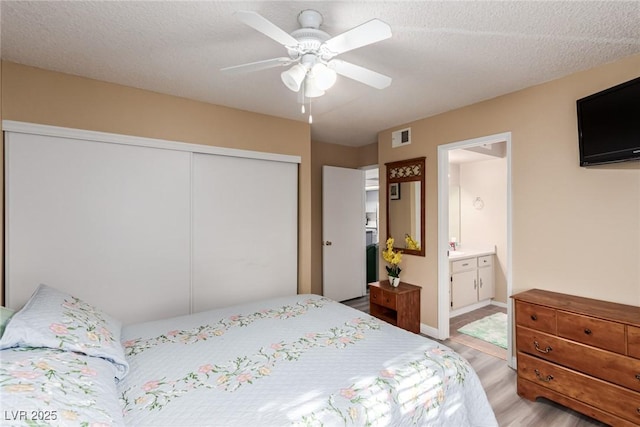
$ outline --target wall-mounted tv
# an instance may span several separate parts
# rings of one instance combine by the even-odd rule
[[[585,166],[635,160],[640,160],[640,77],[578,100],[577,101],[577,110],[580,158],[580,166]]]

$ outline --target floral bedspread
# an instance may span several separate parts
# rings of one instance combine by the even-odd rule
[[[100,427],[124,425],[115,382],[116,368],[113,363],[104,359],[58,349],[38,348],[13,348],[0,351],[0,426],[75,426]]]
[[[381,425],[496,426],[496,420],[476,374],[466,361],[450,349],[424,337],[396,328],[368,315],[322,297],[311,295],[300,295],[217,310],[161,321],[129,326],[123,328],[123,341],[131,372],[117,385],[126,424],[140,426],[170,425],[175,426],[212,425],[216,426],[349,425]]]

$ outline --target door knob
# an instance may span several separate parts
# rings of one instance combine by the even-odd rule
[[[326,241],[322,243],[324,244],[322,245],[331,246],[332,244],[332,242],[330,241]]]

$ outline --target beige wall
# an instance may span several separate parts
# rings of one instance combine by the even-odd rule
[[[322,165],[350,168],[357,168],[377,164],[377,143],[357,148],[314,141],[311,145],[312,176],[311,180],[312,208],[312,262],[311,293],[322,294]]]
[[[311,146],[309,124],[253,113],[132,88],[2,61],[1,97],[2,119],[28,122],[193,143],[301,156],[302,162],[299,168],[299,293],[311,292]]]
[[[404,124],[380,133],[378,151],[380,164],[420,156],[427,156],[426,174],[426,257],[406,256],[403,262],[403,280],[423,286],[421,314],[422,323],[437,327],[437,149],[438,145],[510,131],[512,136],[513,257],[512,262],[513,292],[538,288],[629,304],[640,305],[640,161],[589,168],[579,167],[575,100],[636,77],[640,74],[640,54],[619,61],[436,116]],[[412,127],[412,145],[391,149],[391,130]],[[385,215],[385,199],[381,196],[381,217]],[[380,185],[385,185],[383,173]]]

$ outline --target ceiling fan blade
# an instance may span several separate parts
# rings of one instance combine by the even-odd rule
[[[378,89],[383,89],[389,86],[392,82],[392,78],[366,68],[338,59],[334,59],[328,63],[329,67],[334,69],[339,74]]]
[[[334,56],[345,52],[359,48],[366,45],[390,38],[392,35],[390,26],[384,22],[378,19],[374,19],[336,36],[328,40],[323,44]]]
[[[281,44],[288,47],[294,47],[298,45],[298,41],[279,27],[257,13],[252,11],[236,11],[235,14],[242,22],[276,41]]]
[[[297,61],[287,57],[281,57],[277,58],[248,63],[229,67],[222,68],[221,71],[226,72],[251,72],[281,66],[287,66]]]

